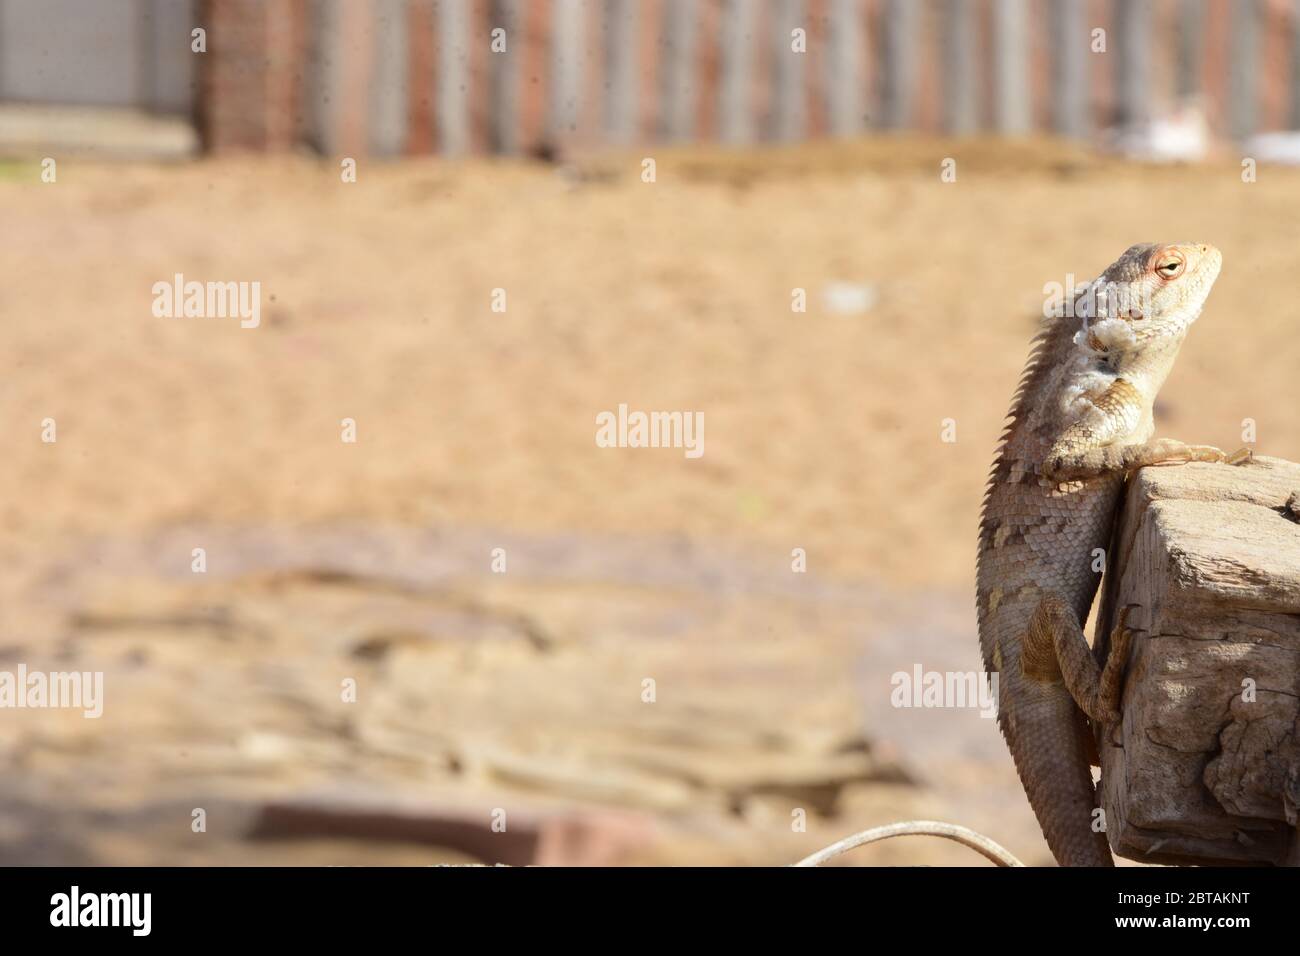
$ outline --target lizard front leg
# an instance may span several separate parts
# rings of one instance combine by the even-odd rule
[[[1240,464],[1250,461],[1252,454],[1249,448],[1243,448],[1230,455],[1215,447],[1204,445],[1190,445],[1171,439],[1158,439],[1140,444],[1120,444],[1081,448],[1070,448],[1067,443],[1058,442],[1045,459],[1042,470],[1043,476],[1053,482],[1064,482],[1087,479],[1110,473],[1132,471],[1142,467],[1201,462]]]
[[[1229,456],[1216,447],[1205,445],[1190,445],[1171,439],[1160,439],[1138,443],[1127,442],[1151,407],[1142,392],[1124,377],[1118,377],[1103,388],[1078,397],[1079,417],[1064,430],[1045,455],[1041,469],[1042,476],[1056,483],[1087,479],[1106,474],[1123,473],[1151,465],[1179,464],[1193,461],[1239,463],[1250,460],[1250,449],[1242,449]]]
[[[1106,729],[1117,723],[1120,717],[1121,679],[1135,629],[1127,626],[1131,605],[1124,608],[1111,635],[1108,656],[1104,667],[1099,667],[1075,612],[1059,594],[1051,591],[1042,597],[1031,617],[1028,632],[1022,646],[1021,667],[1025,676],[1037,681],[1064,684],[1077,705],[1096,724]]]

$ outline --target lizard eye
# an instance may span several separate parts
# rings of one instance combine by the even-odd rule
[[[1155,272],[1166,280],[1175,278],[1181,274],[1185,266],[1184,258],[1174,255],[1172,256],[1167,256],[1157,261],[1155,268]]]

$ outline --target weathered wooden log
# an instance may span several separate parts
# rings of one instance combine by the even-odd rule
[[[1104,647],[1120,608],[1135,603],[1130,622],[1147,630],[1133,639],[1125,681],[1121,724],[1099,742],[1102,799],[1110,844],[1117,855],[1145,862],[1181,864],[1300,864],[1296,813],[1300,802],[1300,465],[1268,457],[1243,466],[1195,465],[1143,469],[1130,484],[1109,560],[1096,639]]]

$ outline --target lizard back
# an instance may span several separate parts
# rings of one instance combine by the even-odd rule
[[[1047,686],[1024,677],[1020,664],[1021,648],[1035,610],[1043,596],[1052,590],[1064,597],[1082,622],[1086,620],[1100,581],[1094,551],[1107,548],[1124,479],[1122,473],[1057,486],[1040,475],[1041,464],[1060,430],[1061,407],[1067,399],[1078,319],[1063,317],[1047,321],[1038,337],[1010,412],[1010,419],[992,469],[981,515],[977,575],[978,630],[986,671],[999,673],[998,721],[1034,811],[1056,858],[1103,866],[1111,861],[1104,835],[1090,828],[1097,800],[1089,766],[1094,748],[1087,720],[1063,687]]]

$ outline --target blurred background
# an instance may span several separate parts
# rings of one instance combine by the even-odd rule
[[[1300,456],[1298,260],[1300,243],[1300,2],[1239,0],[716,0],[375,0],[0,0],[0,413],[8,456],[0,477],[0,669],[104,672],[104,716],[64,710],[0,710],[0,864],[321,863],[773,864],[791,862],[857,829],[917,816],[972,825],[1034,864],[1051,862],[993,721],[971,708],[894,708],[892,674],[979,670],[973,603],[975,528],[988,465],[1050,284],[1088,280],[1134,242],[1196,240],[1220,246],[1225,270],[1156,408],[1160,434],[1236,449],[1249,421],[1262,454]],[[704,414],[704,453],[597,446],[596,416],[620,406]],[[261,322],[154,316],[154,283],[186,280],[260,282]],[[984,864],[945,841],[913,839],[856,850],[847,863]]]

